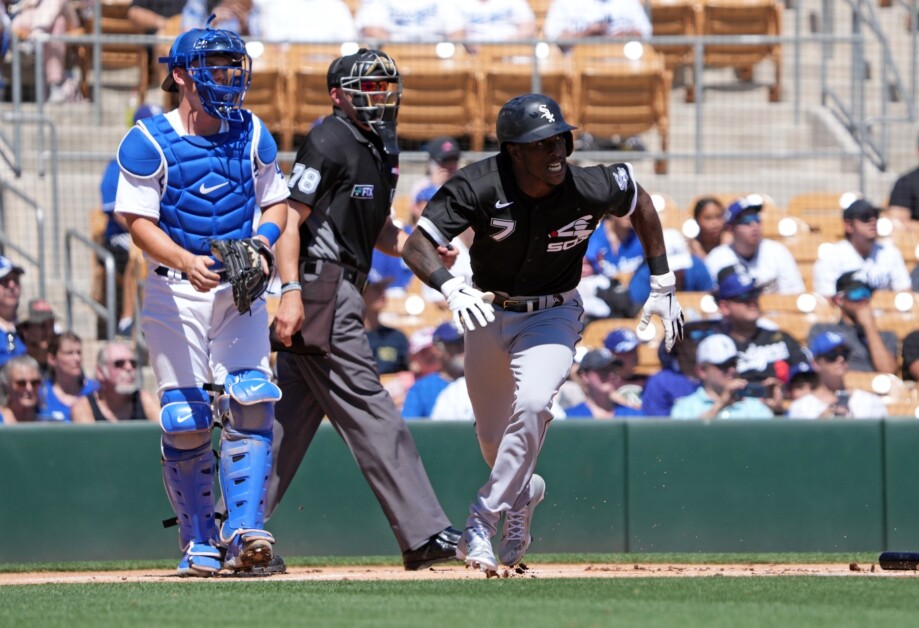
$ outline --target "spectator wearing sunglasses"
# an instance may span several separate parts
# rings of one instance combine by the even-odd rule
[[[833,288],[840,273],[859,270],[863,272],[869,287],[874,290],[886,290],[899,291],[912,289],[912,283],[901,253],[895,245],[878,241],[878,218],[881,210],[864,199],[857,199],[843,211],[845,238],[828,246],[821,247],[821,253],[813,266],[814,291],[829,298],[839,291]]]
[[[721,269],[714,293],[722,319],[698,321],[686,324],[685,337],[695,346],[710,334],[719,333],[729,336],[736,345],[738,356],[738,376],[766,387],[764,402],[777,414],[783,413],[784,394],[783,389],[788,379],[790,365],[805,361],[807,358],[798,342],[790,335],[762,316],[759,301],[762,290],[741,265]]]
[[[96,372],[99,388],[90,394],[77,400],[72,409],[72,423],[115,422],[133,420],[146,420],[158,422],[159,416],[159,404],[153,394],[139,387],[136,354],[128,345],[118,341],[104,343],[97,356]]]
[[[4,395],[5,401],[1,411],[3,424],[11,424],[33,422],[44,420],[41,414],[41,377],[39,365],[34,358],[26,354],[22,354],[9,359],[0,371],[0,386]]]
[[[27,350],[24,342],[18,332],[16,322],[21,296],[21,277],[24,272],[23,268],[15,264],[8,258],[0,255],[0,330],[3,334],[0,338],[0,367],[13,357],[25,354]]]
[[[862,271],[848,271],[839,276],[835,285],[836,290],[831,300],[840,309],[840,321],[836,323],[815,323],[808,334],[809,342],[824,332],[832,331],[844,337],[851,351],[849,362],[849,369],[855,371],[873,371],[894,374],[897,367],[898,338],[893,332],[879,331],[871,304],[872,289]]]
[[[876,395],[860,389],[846,389],[844,381],[845,375],[849,369],[849,360],[852,353],[850,346],[843,335],[832,331],[826,331],[814,337],[808,346],[814,357],[813,365],[818,377],[816,388],[810,393],[794,401],[789,407],[788,414],[789,418],[809,419],[846,418],[874,419],[887,417],[887,411],[881,399]]]
[[[708,253],[705,262],[713,279],[717,279],[719,272],[727,267],[740,265],[752,277],[764,293],[797,294],[805,292],[805,286],[796,262],[788,248],[779,242],[763,238],[761,219],[764,201],[760,195],[751,195],[737,200],[730,204],[725,212],[725,228],[732,234],[732,243],[717,246]]]
[[[705,338],[697,346],[695,373],[702,385],[693,393],[676,401],[669,416],[675,419],[766,419],[775,417],[773,410],[766,405],[761,398],[762,386],[751,386],[751,382],[737,375],[738,363],[738,351],[735,343],[728,335],[715,333]]]

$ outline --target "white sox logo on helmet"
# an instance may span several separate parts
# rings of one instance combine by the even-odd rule
[[[543,104],[538,107],[538,110],[542,113],[541,117],[547,119],[551,123],[555,123],[555,117],[553,113],[549,109],[547,105]]]
[[[557,230],[550,231],[549,235],[550,241],[547,247],[547,252],[558,252],[567,250],[588,239],[594,231],[593,217],[590,215],[585,215]]]

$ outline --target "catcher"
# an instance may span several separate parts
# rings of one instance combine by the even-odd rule
[[[264,529],[264,494],[272,463],[274,404],[282,395],[270,377],[267,311],[260,296],[266,287],[273,260],[270,249],[286,226],[288,189],[276,160],[277,146],[262,121],[241,106],[249,85],[251,60],[241,39],[232,32],[210,28],[189,30],[176,39],[165,62],[170,70],[161,88],[179,94],[178,109],[137,122],[118,147],[120,171],[115,211],[125,217],[133,240],[145,254],[149,269],[141,320],[160,394],[161,444],[164,484],[178,521],[180,550],[179,575],[205,577],[226,568],[241,572],[268,565],[272,557],[273,536]],[[215,517],[215,459],[210,445],[214,415],[209,390],[222,390],[215,404],[223,426],[219,455],[219,478],[228,513],[219,530]]]

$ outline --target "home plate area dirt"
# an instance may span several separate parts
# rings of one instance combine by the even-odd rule
[[[542,564],[522,565],[515,568],[500,568],[496,578],[647,578],[673,577],[814,576],[919,577],[915,571],[884,571],[875,563],[777,564],[605,564]],[[396,566],[289,567],[288,573],[269,576],[272,581],[341,581],[398,580],[402,581],[487,579],[486,574],[458,564],[435,567],[417,572],[407,572]],[[201,582],[199,578],[179,578],[174,571],[160,570],[130,571],[0,573],[0,585],[16,585],[60,583],[177,582]],[[251,582],[256,576],[235,576],[227,574],[214,577],[222,581]]]

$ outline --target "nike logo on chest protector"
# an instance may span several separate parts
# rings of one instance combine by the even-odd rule
[[[229,185],[229,181],[225,181],[219,184],[211,186],[206,186],[203,182],[199,187],[199,192],[204,195],[206,195],[224,186]]]

